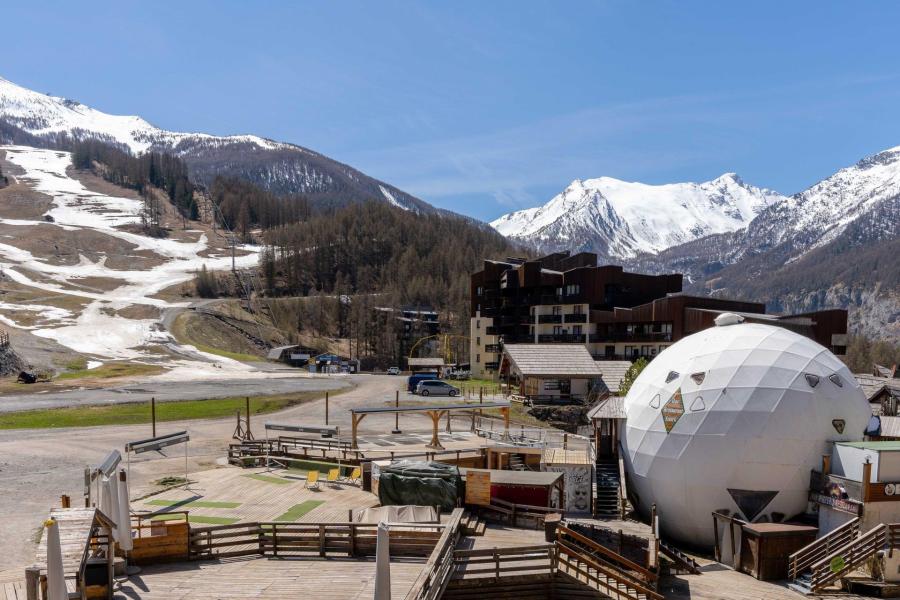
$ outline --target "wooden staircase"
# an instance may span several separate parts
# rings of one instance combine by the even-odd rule
[[[789,556],[788,579],[792,581],[798,580],[809,574],[810,567],[824,558],[833,554],[833,552],[858,538],[860,529],[859,518],[854,518],[826,535],[818,539]]]
[[[524,471],[528,470],[528,469],[525,463],[524,458],[521,454],[510,454],[508,460],[509,470],[518,471]]]
[[[622,598],[630,600],[663,600],[663,596],[656,589],[659,575],[578,533],[561,525],[557,531],[557,568],[559,572],[565,573],[612,598]]]
[[[801,593],[808,594],[816,593],[837,581],[873,557],[876,553],[884,548],[887,540],[888,526],[880,523],[878,526],[835,549],[812,564],[806,569],[795,575],[789,587]],[[806,550],[810,545],[800,551]],[[823,538],[816,542],[822,542]]]
[[[701,574],[700,566],[694,559],[682,552],[677,548],[660,540],[659,543],[659,549],[661,553],[674,563],[675,567],[679,571],[697,575]]]
[[[615,519],[620,518],[620,479],[618,458],[598,458],[596,464],[596,482],[594,515],[598,518]]]
[[[465,511],[461,520],[461,527],[462,535],[467,536],[484,536],[486,528],[486,523],[480,519],[479,515],[467,511]]]

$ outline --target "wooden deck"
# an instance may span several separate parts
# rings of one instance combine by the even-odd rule
[[[286,514],[291,509],[308,501],[322,502],[298,518],[295,522],[347,522],[349,509],[362,509],[374,506],[378,503],[377,497],[362,490],[359,484],[340,483],[330,484],[321,479],[317,490],[305,489],[305,474],[286,470],[257,468],[247,469],[229,467],[190,474],[192,482],[187,488],[177,488],[132,503],[132,510],[137,512],[180,511],[188,510],[196,525],[232,522],[272,521]],[[164,506],[166,502],[175,504]]]
[[[125,582],[115,596],[117,600],[270,599],[305,598],[328,600],[372,599],[374,593],[375,560],[327,559],[296,560],[251,558],[231,561],[182,563],[147,567],[138,575]],[[391,562],[392,598],[402,599],[409,590],[425,562],[409,560]]]

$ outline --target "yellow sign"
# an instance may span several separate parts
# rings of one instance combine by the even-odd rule
[[[685,412],[683,400],[680,388],[678,388],[673,395],[662,408],[662,414],[665,428],[667,433],[671,431],[675,424]]]

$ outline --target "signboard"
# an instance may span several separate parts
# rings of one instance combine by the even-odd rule
[[[662,413],[664,425],[667,433],[670,432],[676,423],[685,412],[683,400],[680,388],[678,388],[673,395],[662,408]]]
[[[466,493],[465,500],[467,504],[484,505],[489,505],[491,498],[491,487],[490,472],[469,470],[466,474]]]
[[[126,450],[138,454],[150,451],[156,451],[166,447],[187,442],[190,438],[186,431],[175,434],[153,438],[139,442],[133,442],[126,445]]]
[[[810,493],[810,501],[814,502],[821,505],[828,506],[836,510],[849,513],[860,517],[862,505],[859,503],[833,496],[815,493]]]

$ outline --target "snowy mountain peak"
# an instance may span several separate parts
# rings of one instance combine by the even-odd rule
[[[0,120],[28,133],[54,142],[62,135],[76,139],[96,139],[121,145],[138,154],[150,151],[167,152],[181,157],[189,166],[192,176],[207,185],[218,175],[241,177],[275,193],[302,194],[336,204],[377,200],[417,212],[435,212],[434,207],[394,187],[374,179],[352,168],[306,148],[253,135],[214,136],[209,134],[174,132],[158,128],[140,117],[108,114],[71,99],[36,92],[0,77]]]
[[[652,253],[711,234],[732,231],[744,227],[762,210],[786,198],[778,193],[746,184],[736,173],[726,173],[715,179],[701,183],[678,183],[655,185],[624,181],[606,176],[587,180],[576,179],[563,191],[543,206],[504,215],[490,224],[504,235],[530,242],[543,249],[591,249],[611,258],[628,258],[642,252]]]

